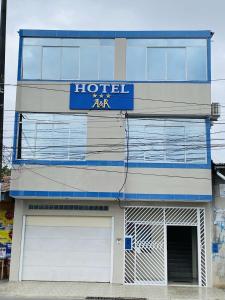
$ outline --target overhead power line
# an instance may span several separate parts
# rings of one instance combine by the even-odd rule
[[[54,82],[50,84],[37,83],[37,84],[32,83],[24,84],[15,84],[7,83],[3,84],[6,86],[19,87],[26,88],[30,89],[43,90],[51,92],[67,93],[68,95],[70,92],[70,90],[59,89],[53,88],[40,87],[40,85],[45,86],[52,86],[56,85],[59,86],[59,83],[55,84]],[[190,105],[205,106],[211,106],[211,104],[201,103],[194,101],[196,102],[186,101],[179,101],[172,99],[165,98],[163,99],[146,98],[138,97],[134,97],[134,99],[144,101],[163,102],[176,103],[174,104],[181,103]],[[61,83],[61,85],[64,85],[64,83]]]

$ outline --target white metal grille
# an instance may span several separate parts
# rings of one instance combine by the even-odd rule
[[[168,209],[165,209],[166,225],[175,225],[192,226],[196,226],[198,221],[197,220],[197,210],[193,208],[192,209],[184,208],[172,208]]]
[[[197,226],[198,230],[199,258],[199,285],[204,286],[207,284],[206,277],[205,243],[205,213],[204,209],[192,208],[180,208],[146,207],[127,207],[125,210],[125,235],[132,237],[132,249],[125,251],[125,283],[130,284],[154,284],[167,285],[167,243],[166,239],[167,225]]]
[[[199,285],[202,286],[206,286],[207,284],[206,262],[206,252],[205,233],[205,213],[204,209],[199,209],[198,214],[199,212],[199,217],[198,236],[200,249],[199,262],[199,269],[201,270],[199,278]]]

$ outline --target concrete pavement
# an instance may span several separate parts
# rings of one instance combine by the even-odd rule
[[[128,286],[116,284],[96,283],[57,282],[29,282],[4,282],[0,283],[0,300],[11,300],[18,299],[15,297],[20,297],[18,300],[22,299],[33,298],[32,300],[36,298],[43,300],[45,300],[52,297],[64,300],[65,298],[70,299],[82,299],[88,296],[103,297],[129,297],[146,298],[152,300],[225,300],[225,291],[214,288],[202,288],[190,286],[171,286],[167,287],[159,286]]]

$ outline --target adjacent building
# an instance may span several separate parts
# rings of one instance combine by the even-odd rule
[[[10,184],[10,176],[8,175],[2,175],[1,186],[0,209],[0,280],[7,279],[9,278],[9,273],[11,254],[11,250],[13,230],[14,203],[14,199],[9,196]]]
[[[212,248],[213,254],[212,258],[213,272],[213,285],[221,288],[225,288],[225,206],[224,202],[225,194],[225,164],[219,163],[221,164],[214,164],[213,167],[213,226],[213,243]]]
[[[212,197],[210,144],[211,108],[211,79],[210,42],[213,32],[207,31],[81,31],[19,30],[20,39],[14,141],[13,169],[10,195],[15,198],[15,211],[10,280],[83,281],[142,285],[140,284],[162,285],[182,283],[209,286],[213,285],[211,260],[212,252]]]

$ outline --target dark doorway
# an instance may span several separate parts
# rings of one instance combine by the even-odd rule
[[[168,270],[168,283],[182,283],[197,284],[198,276],[198,264],[197,259],[198,255],[197,248],[197,227],[187,226],[167,226],[167,248]]]

